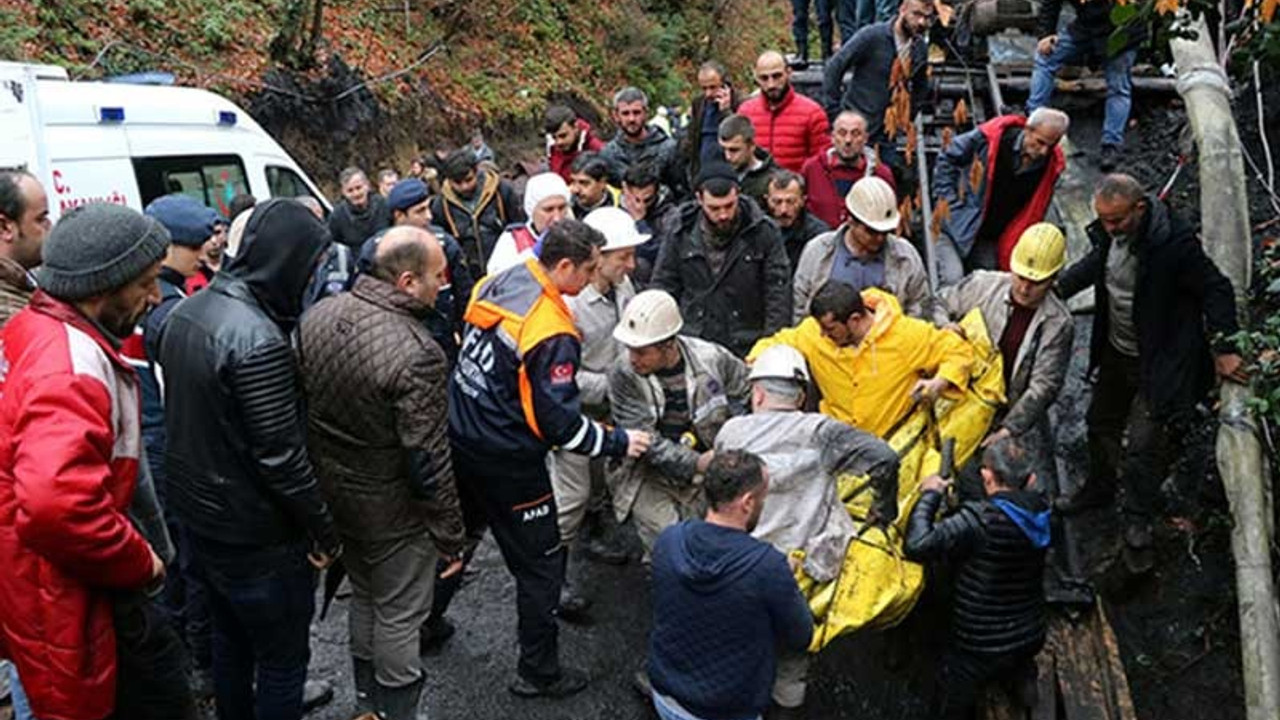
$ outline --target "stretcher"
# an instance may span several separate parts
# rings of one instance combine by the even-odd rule
[[[898,518],[886,527],[866,523],[872,500],[867,476],[843,476],[837,479],[840,496],[859,529],[847,548],[844,564],[834,580],[822,584],[807,576],[801,563],[794,563],[797,581],[815,617],[815,629],[809,652],[817,652],[840,635],[858,630],[890,627],[902,621],[914,607],[925,585],[923,567],[906,559],[903,554],[906,527],[911,509],[920,496],[920,480],[941,470],[943,439],[954,439],[954,463],[962,467],[979,448],[999,407],[1005,403],[1002,356],[991,340],[977,308],[966,315],[959,324],[975,355],[968,385],[955,396],[920,402],[890,430],[885,439],[899,455]],[[802,550],[792,553],[792,557],[803,560]]]

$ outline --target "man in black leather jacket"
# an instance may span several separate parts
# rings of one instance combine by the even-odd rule
[[[965,503],[952,515],[936,523],[934,519],[945,498],[947,482],[934,474],[921,482],[923,494],[910,515],[905,548],[907,557],[916,561],[955,562],[951,635],[945,655],[941,707],[936,716],[948,720],[972,717],[973,705],[989,681],[1002,680],[1014,687],[1025,704],[1032,705],[1035,673],[1034,659],[1045,639],[1047,620],[1042,583],[1046,552],[1050,539],[1050,512],[1044,499],[1035,489],[1031,458],[1012,437],[991,444],[984,452],[981,472],[986,496],[984,500]]]
[[[290,339],[310,277],[329,242],[328,230],[307,208],[292,200],[273,200],[258,206],[248,221],[240,251],[207,289],[175,307],[161,330],[159,355],[166,370],[169,502],[188,529],[194,559],[207,580],[214,627],[214,674],[218,707],[222,717],[267,717],[291,720],[301,716],[309,648],[309,624],[314,608],[315,567],[323,567],[340,554],[342,548],[307,454],[296,363]]]

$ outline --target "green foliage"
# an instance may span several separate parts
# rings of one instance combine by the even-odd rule
[[[27,43],[36,39],[38,35],[37,29],[26,24],[16,11],[0,7],[0,59],[7,60],[20,59],[19,51]]]
[[[1271,427],[1280,429],[1280,245],[1273,241],[1264,242],[1261,257],[1256,265],[1255,287],[1261,289],[1253,296],[1251,312],[1253,324],[1234,338],[1250,362],[1250,370],[1253,375],[1255,396],[1252,400],[1254,410],[1262,416]]]

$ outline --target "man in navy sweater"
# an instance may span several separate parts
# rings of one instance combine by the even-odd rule
[[[653,618],[648,669],[656,712],[662,720],[756,720],[768,708],[778,652],[799,653],[809,647],[814,621],[784,556],[771,546],[750,536],[760,517],[769,483],[762,459],[742,450],[717,454],[706,472],[703,485],[709,507],[705,521],[689,521],[669,527],[659,537],[653,551]]]

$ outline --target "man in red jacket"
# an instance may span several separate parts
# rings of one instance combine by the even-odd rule
[[[760,92],[741,104],[737,113],[748,117],[755,128],[757,145],[772,154],[776,163],[781,167],[798,173],[805,160],[828,147],[831,141],[826,113],[818,103],[796,92],[791,84],[791,71],[782,55],[775,51],[767,51],[760,55],[755,66],[755,76]]]
[[[547,110],[544,123],[544,130],[547,136],[548,162],[550,171],[559,174],[566,182],[570,182],[571,168],[574,160],[583,152],[599,152],[604,146],[604,142],[595,135],[589,123],[578,117],[572,109],[562,105],[552,105]]]
[[[950,286],[975,269],[1008,271],[1013,247],[1025,229],[1044,219],[1057,182],[1066,165],[1063,151],[1058,145],[1069,129],[1069,118],[1064,112],[1042,106],[1025,118],[1019,115],[1000,115],[957,137],[939,154],[935,167],[932,187],[935,197],[935,208],[944,200],[949,208],[940,226],[944,236],[937,244],[941,284]]]
[[[104,718],[194,718],[195,708],[187,687],[180,641],[146,596],[163,580],[165,564],[160,553],[172,556],[149,478],[140,469],[142,450],[139,380],[119,349],[148,308],[161,300],[157,280],[170,235],[159,223],[123,206],[93,203],[65,215],[44,244],[38,291],[0,334],[4,352],[0,368],[0,522],[0,649],[15,662],[35,716],[44,720],[100,720]]]
[[[854,110],[844,110],[836,118],[832,127],[832,146],[811,157],[804,163],[801,173],[808,187],[807,208],[830,227],[837,227],[845,220],[845,199],[854,184],[864,177],[878,176],[896,190],[896,184],[892,170],[880,160],[876,153],[867,143],[869,135],[866,118]]]

